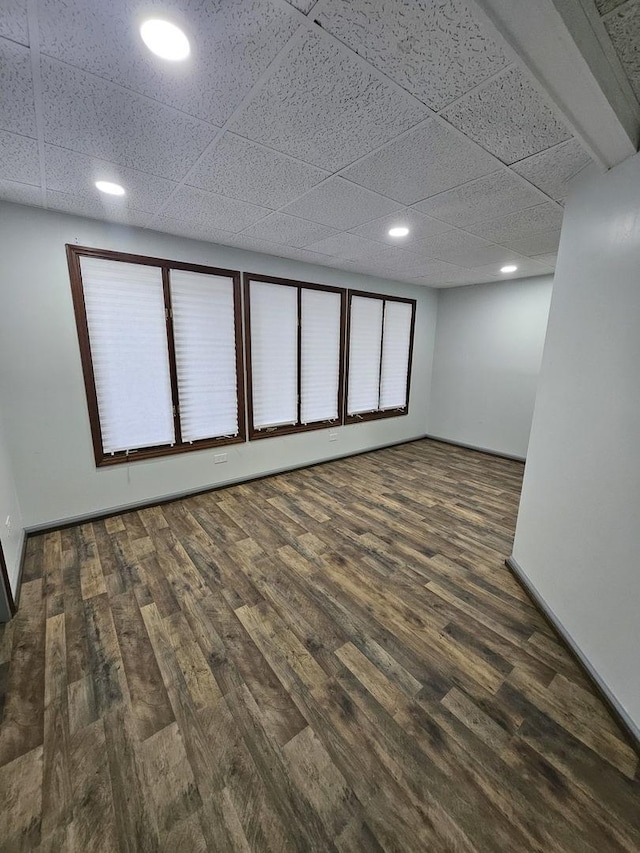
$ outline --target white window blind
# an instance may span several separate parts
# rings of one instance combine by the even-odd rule
[[[157,267],[89,257],[81,257],[82,280],[104,453],[111,453],[139,448],[173,444],[175,440],[162,278],[162,270]]]
[[[379,389],[381,348],[383,313],[383,300],[365,297],[353,296],[351,301],[349,341],[349,367],[347,413],[351,415],[378,410],[379,405]]]
[[[298,319],[297,288],[283,285],[252,281],[250,287],[251,350],[253,428],[258,429],[297,423]]]
[[[380,385],[380,401],[379,406],[381,410],[406,407],[407,402],[406,398],[413,306],[408,303],[392,301],[385,301],[384,323]]]
[[[169,272],[182,440],[188,442],[211,438],[238,435],[238,420],[235,328],[234,319],[234,283],[233,278],[173,269]]]
[[[338,418],[338,395],[340,368],[341,306],[340,293],[303,288],[301,294],[301,418],[303,424],[318,422]]]

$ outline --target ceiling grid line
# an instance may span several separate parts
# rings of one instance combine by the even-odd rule
[[[210,152],[214,150],[216,146],[222,139],[227,129],[237,115],[241,114],[246,106],[260,90],[270,75],[278,68],[285,57],[300,38],[305,28],[301,26],[293,34],[290,39],[286,42],[249,91],[223,124],[214,140],[208,145],[191,167],[162,207],[155,214],[152,223],[161,215],[180,188],[188,184],[188,180],[197,167]]]

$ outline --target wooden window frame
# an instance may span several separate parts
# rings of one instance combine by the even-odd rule
[[[338,287],[253,273],[243,273],[244,284],[245,358],[247,373],[247,382],[246,393],[248,409],[248,440],[256,440],[328,428],[343,425],[345,376],[344,369],[346,331],[346,289]],[[296,288],[298,293],[297,392],[297,424],[256,429],[254,425],[253,416],[253,399],[251,343],[250,287],[251,282],[268,283]],[[316,290],[340,294],[340,342],[337,405],[338,417],[334,419],[306,424],[301,424],[301,352],[302,348],[301,323],[301,290]]]
[[[66,249],[72,295],[96,466],[101,467],[122,464],[233,444],[246,442],[244,376],[242,344],[242,322],[240,272],[171,260],[67,244]],[[104,452],[86,311],[80,261],[81,256],[161,268],[166,321],[167,344],[174,419],[175,441],[173,445],[162,445],[112,453]],[[180,270],[226,277],[233,280],[238,422],[238,432],[236,436],[205,439],[192,442],[182,442],[177,374],[174,342],[173,319],[171,307],[170,270]]]
[[[416,307],[417,301],[414,299],[366,291],[348,290],[347,327],[345,349],[345,387],[343,420],[346,425],[381,419],[405,416],[409,414],[410,395],[414,340]],[[409,345],[409,355],[407,371],[406,403],[405,407],[386,410],[376,410],[352,415],[348,415],[349,356],[350,350],[351,314],[352,300],[354,296],[381,300],[383,304],[383,315],[378,383],[379,389],[381,380],[384,336],[384,302],[398,302],[412,305],[412,312]]]

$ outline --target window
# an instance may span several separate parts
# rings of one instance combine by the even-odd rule
[[[245,436],[241,346],[239,273],[213,268],[67,245],[67,252],[96,462],[99,466],[243,441]]]
[[[408,414],[411,366],[415,313],[415,300],[350,291],[349,302],[348,348],[346,423],[355,423],[359,421]]]
[[[342,289],[250,274],[245,276],[245,321],[248,382],[249,420],[249,435],[251,439],[321,428],[341,421],[343,390],[343,348],[346,293]]]

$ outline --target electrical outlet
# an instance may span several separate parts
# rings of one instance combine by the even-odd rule
[[[337,440],[338,436],[338,435],[337,431],[330,431],[329,434],[329,441],[332,442]]]
[[[219,464],[228,462],[227,461],[227,453],[218,453],[214,455],[214,464]]]
[[[9,514],[6,518],[5,524],[8,531],[11,531],[11,517]]]

